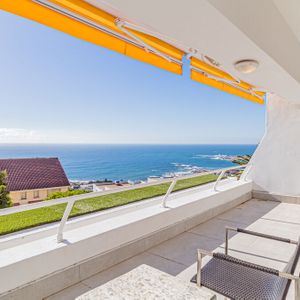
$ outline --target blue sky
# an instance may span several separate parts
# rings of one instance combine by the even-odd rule
[[[184,76],[179,76],[85,42],[41,25],[0,11],[0,34],[1,40],[0,71],[0,91],[1,107],[0,130],[0,143],[169,143],[179,144],[224,143],[257,143],[264,133],[264,107],[190,80],[187,67],[184,71]]]

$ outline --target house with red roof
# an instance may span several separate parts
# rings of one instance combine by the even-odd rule
[[[49,195],[55,192],[63,192],[68,190],[70,183],[58,158],[19,158],[15,159],[0,159],[0,171],[7,171],[7,187],[14,205],[32,203],[46,199]]]

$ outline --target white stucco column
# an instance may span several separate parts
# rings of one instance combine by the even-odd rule
[[[254,183],[254,191],[264,191],[272,194],[298,196],[300,195],[300,105],[286,100],[274,95],[269,95],[267,101],[267,109],[266,132],[251,160],[252,168],[247,178],[252,179]]]

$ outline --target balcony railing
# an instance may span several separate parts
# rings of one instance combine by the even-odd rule
[[[213,192],[218,192],[217,185],[218,187],[219,183],[226,174],[234,170],[241,170],[245,169],[242,177],[238,179],[246,181],[246,178],[251,167],[251,165],[247,164],[249,165],[244,165],[215,170],[208,172],[199,173],[195,174],[177,176],[173,178],[163,179],[159,179],[154,182],[143,183],[126,187],[122,187],[112,190],[105,191],[95,192],[62,198],[31,204],[2,209],[0,211],[0,216],[8,215],[13,213],[22,212],[39,208],[48,207],[53,206],[59,204],[67,203],[65,210],[59,224],[57,234],[57,242],[62,242],[64,229],[73,207],[75,202],[79,200],[82,200],[105,195],[112,194],[120,192],[133,190],[138,188],[149,187],[159,185],[163,183],[171,183],[166,193],[163,197],[162,202],[162,207],[167,208],[167,201],[169,196],[172,192],[178,180],[189,179],[203,176],[213,174],[219,174],[219,175],[213,187]]]
[[[251,165],[247,164],[249,165],[243,165],[216,170],[215,170],[211,172],[206,172],[202,174],[205,175],[212,174],[216,174],[220,173],[213,187],[213,191],[218,192],[217,187],[220,181],[224,177],[226,173],[230,171],[237,170],[245,169],[243,180],[246,180],[248,174],[251,168]],[[169,196],[172,192],[178,180],[192,178],[198,176],[192,175],[183,178],[181,177],[179,178],[177,177],[173,179],[164,197],[163,196],[162,206],[167,209],[167,205],[166,203]]]

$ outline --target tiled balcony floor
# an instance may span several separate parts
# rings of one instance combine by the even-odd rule
[[[200,248],[211,251],[214,250],[224,252],[225,226],[240,227],[269,234],[280,236],[297,240],[300,233],[300,205],[252,199],[196,227],[154,247],[143,253],[133,257],[125,261],[91,277],[46,299],[48,300],[65,299],[63,300],[75,299],[80,295],[112,279],[125,273],[142,264],[146,264],[177,277],[188,282],[196,271],[196,250]],[[264,239],[239,233],[240,234],[232,234],[229,243],[229,254],[245,260],[282,270],[291,256],[296,246]],[[293,284],[287,299],[293,299]],[[297,272],[299,273],[300,265],[298,262]],[[220,295],[217,299],[224,299]]]

